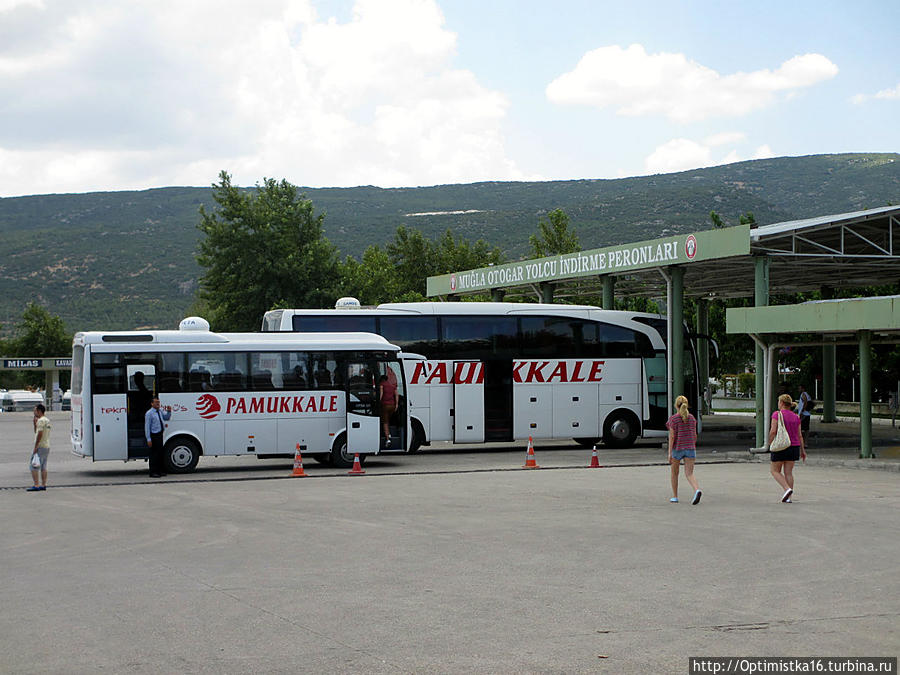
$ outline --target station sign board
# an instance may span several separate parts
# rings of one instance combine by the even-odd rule
[[[598,275],[612,275],[673,265],[687,265],[702,261],[750,254],[750,224],[710,230],[652,240],[510,263],[471,270],[460,271],[427,278],[427,296],[433,296],[483,291],[499,288]]]

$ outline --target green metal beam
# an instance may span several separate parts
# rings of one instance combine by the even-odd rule
[[[614,291],[615,287],[615,277],[610,275],[602,276],[602,305],[603,309],[615,310],[615,295]]]
[[[765,362],[763,350],[757,343],[755,347],[756,423],[756,447],[761,447],[765,444],[767,429],[765,415],[765,396],[769,395],[765,390]],[[760,309],[769,304],[769,275],[770,259],[766,257],[758,257],[754,259],[755,281],[755,309]],[[728,324],[728,313],[726,319],[726,331]],[[763,331],[740,331],[756,333]],[[726,311],[730,313],[730,309]]]
[[[684,332],[683,325],[684,269],[680,267],[673,267],[669,270],[671,274],[672,310],[672,315],[670,319],[672,323],[672,343],[671,347],[672,359],[673,388],[671,397],[673,401],[677,396],[685,394],[684,379]]]
[[[757,275],[757,306],[750,308],[728,308],[726,314],[726,332],[731,333],[769,334],[774,333],[815,333],[844,332],[855,333],[859,330],[882,331],[900,330],[900,296],[857,298],[762,307],[767,302],[760,302],[759,290],[760,274],[758,270]]]
[[[860,396],[860,458],[869,458],[873,457],[872,448],[871,373],[871,333],[867,330],[861,330],[859,334]]]
[[[823,389],[822,394],[823,408],[822,423],[833,423],[837,422],[836,411],[836,345],[823,345],[823,364],[822,377]]]

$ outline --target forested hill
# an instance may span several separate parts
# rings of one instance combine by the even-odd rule
[[[303,189],[319,213],[324,211],[326,236],[346,255],[359,256],[367,245],[389,243],[399,225],[415,228],[432,238],[449,229],[468,240],[483,239],[501,248],[509,259],[520,258],[528,252],[528,235],[536,231],[538,220],[552,209],[563,208],[584,249],[710,228],[709,212],[714,209],[729,224],[737,224],[739,214],[750,211],[761,224],[900,203],[900,154],[844,154],[758,160],[678,173],[621,179],[536,182],[495,182],[415,188],[383,189],[372,187]],[[199,206],[213,207],[210,188],[169,187],[142,191],[33,196],[0,199],[0,331],[6,332],[18,321],[27,302],[33,299],[62,317],[71,330],[155,326],[174,327],[192,303],[200,271],[194,260]]]

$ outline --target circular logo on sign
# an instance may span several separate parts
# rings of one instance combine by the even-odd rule
[[[685,253],[688,259],[693,259],[697,252],[697,240],[693,234],[688,236],[685,243]]]
[[[451,291],[455,291],[457,286],[457,279],[455,274],[452,274],[450,278],[450,287]]]
[[[203,394],[198,400],[196,404],[196,408],[202,418],[207,419],[212,419],[221,411],[221,407],[216,397],[209,394]]]

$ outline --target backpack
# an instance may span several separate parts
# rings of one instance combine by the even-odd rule
[[[803,408],[803,412],[811,414],[814,410],[816,405],[816,400],[807,394],[808,398]]]

